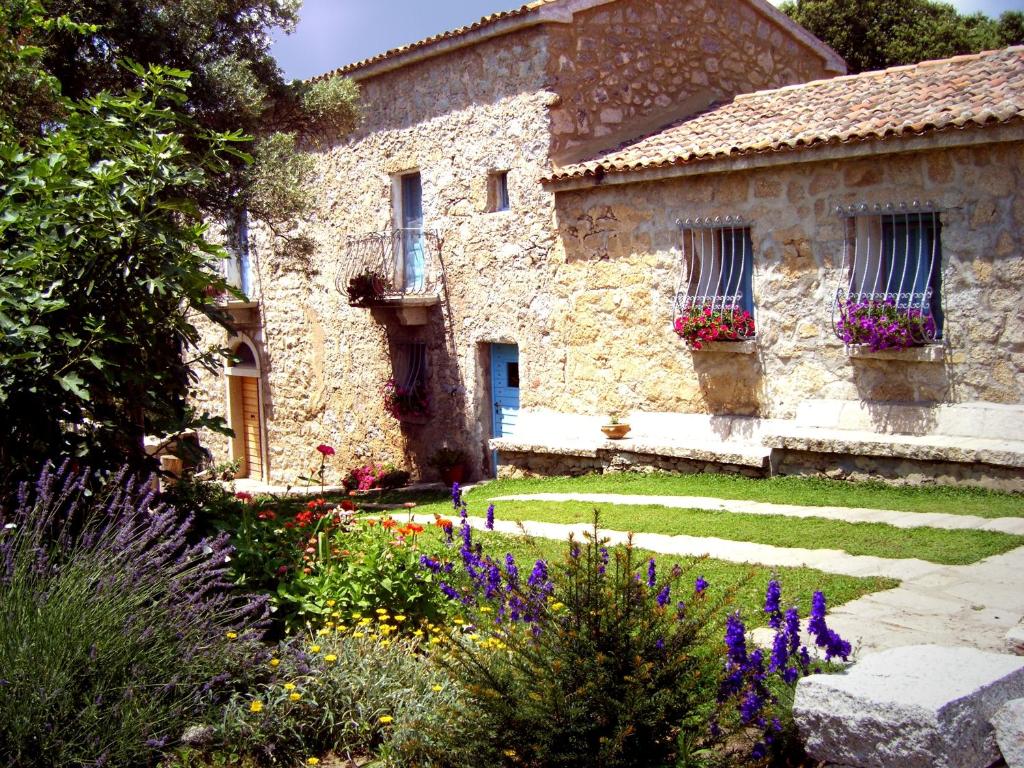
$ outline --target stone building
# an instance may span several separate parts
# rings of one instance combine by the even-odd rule
[[[1013,49],[847,77],[836,54],[762,0],[544,0],[323,75],[352,77],[361,87],[366,120],[352,136],[311,136],[308,149],[317,159],[316,205],[297,233],[314,243],[308,260],[287,259],[257,223],[235,269],[251,302],[234,306],[238,360],[196,395],[202,405],[227,414],[237,437],[210,443],[222,456],[241,460],[243,475],[285,483],[307,469],[320,442],[337,448],[330,472],[368,461],[391,462],[428,476],[427,460],[441,444],[466,450],[472,476],[504,473],[603,470],[632,466],[748,472],[803,471],[976,481],[1020,488],[1024,474],[1024,326],[1017,305],[1022,280],[1024,49]],[[708,315],[738,339],[688,345],[672,327]],[[893,326],[904,344],[867,339],[856,326],[868,315]],[[622,441],[605,440],[598,429],[611,411],[630,421],[634,431]]]

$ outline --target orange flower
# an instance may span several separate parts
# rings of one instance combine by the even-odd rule
[[[398,528],[398,523],[394,520],[389,517],[381,521],[380,525],[384,528],[389,529]]]
[[[409,532],[417,534],[424,532],[424,527],[416,523],[412,523],[407,524],[406,528]]]
[[[365,521],[369,528],[375,526],[377,521],[373,519],[369,519]]]
[[[441,517],[435,513],[435,525],[440,528],[445,529],[451,528],[453,524],[451,520],[446,518]]]

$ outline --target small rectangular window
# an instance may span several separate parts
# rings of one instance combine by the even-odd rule
[[[862,214],[858,212],[846,219],[846,243],[844,255],[843,283],[836,292],[834,320],[837,336],[848,345],[865,344],[877,350],[898,349],[930,343],[942,338],[944,315],[941,303],[941,224],[939,214],[933,211],[915,211],[906,213]]]
[[[733,340],[751,338],[754,334],[752,276],[753,268],[751,229],[740,224],[722,226],[717,219],[684,223],[682,243],[683,263],[675,298],[675,331],[691,342],[698,341],[694,334],[705,340]],[[713,337],[697,331],[714,330]]]
[[[509,210],[510,206],[508,187],[508,171],[494,171],[489,174],[488,205],[489,212],[496,212]]]
[[[519,377],[519,366],[518,362],[508,362],[506,370],[507,376],[507,386],[511,388],[520,388]]]

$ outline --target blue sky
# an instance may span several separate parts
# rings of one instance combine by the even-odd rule
[[[518,7],[527,0],[304,0],[300,25],[291,36],[276,35],[273,52],[288,79],[309,77],[416,40],[473,22],[490,13]],[[1005,10],[1024,10],[1024,0],[953,0],[953,5],[963,12],[981,11],[995,17]]]

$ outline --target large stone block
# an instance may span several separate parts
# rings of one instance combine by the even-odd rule
[[[996,714],[991,721],[995,731],[995,736],[1000,750],[1008,768],[1024,768],[1024,699],[1016,699],[1005,704]]]
[[[1024,659],[972,649],[921,645],[893,649],[866,656],[844,674],[811,676],[799,682],[794,703],[794,716],[811,757],[831,763],[859,768],[987,768],[1000,758],[990,720],[1006,702],[1024,696]]]

